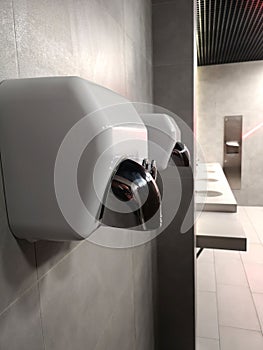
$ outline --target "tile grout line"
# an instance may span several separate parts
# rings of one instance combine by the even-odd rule
[[[252,291],[250,286],[248,277],[247,272],[245,268],[245,265],[242,258],[241,257],[241,262],[244,270],[245,272],[246,279],[248,284],[248,288],[250,293],[256,314],[259,325],[261,332],[263,331],[263,329],[262,329],[260,320],[257,308],[254,300]]]
[[[216,300],[217,316],[217,324],[219,339],[219,350],[221,349],[221,340],[220,329],[219,314],[219,310],[218,293],[218,287],[217,289],[218,285],[217,281],[216,264],[216,263],[214,248],[213,250],[213,259],[215,275],[216,293]]]
[[[176,0],[168,0],[166,1],[154,3],[152,3],[152,6],[157,6],[171,4],[175,4],[176,2]]]
[[[115,307],[112,311],[105,323],[105,327],[100,336],[99,336],[97,341],[95,345],[94,346],[93,350],[96,350],[98,347],[101,339],[103,339],[103,335],[104,335],[106,331],[108,326],[111,322],[117,309],[117,307]],[[123,293],[121,293],[119,298],[121,299],[122,297],[126,292],[129,288],[129,285],[127,289],[124,289]]]
[[[122,33],[123,41],[123,45],[124,53],[123,51],[124,66],[125,84],[125,94],[127,98],[128,96],[128,75],[127,58],[127,49],[126,51],[127,40],[124,29]],[[124,14],[125,8],[123,11],[123,24],[125,28],[125,12]]]
[[[130,255],[131,253],[131,266],[132,272],[131,270],[132,278],[132,293],[133,311],[134,323],[133,321],[134,333],[134,345],[136,349],[137,334],[136,325],[136,319],[135,296],[135,278],[134,261],[134,257],[133,250],[132,248]]]
[[[218,326],[222,327],[235,329],[245,331],[252,332],[256,332],[261,334],[262,333],[261,329],[251,329],[245,328],[234,326],[232,326],[224,324],[221,324]]]
[[[259,241],[260,242],[256,244],[260,244],[262,245],[262,243],[261,239],[258,234],[256,227],[254,225],[253,221],[246,210],[245,206],[244,208],[244,210],[246,217],[247,215],[247,218],[254,230]],[[253,243],[255,244],[257,243]]]
[[[153,67],[156,68],[171,67],[173,67],[185,65],[185,63],[191,63],[191,62],[190,58],[188,61],[187,59],[182,62],[174,63],[170,63],[154,64],[153,62]]]
[[[13,306],[25,295],[32,289],[36,285],[37,281],[35,282],[30,286],[23,291],[21,295],[20,295],[16,298],[6,307],[0,312],[0,318]]]
[[[247,273],[245,268],[245,264],[241,256],[241,260],[247,281],[249,290],[250,292],[253,303],[256,313],[260,328],[262,336],[263,336],[263,328],[261,324],[258,312],[253,295],[253,293],[250,286]],[[256,229],[250,216],[248,212],[247,212],[245,207],[242,209],[244,209],[245,215],[246,215],[248,220],[251,224],[251,225],[255,231],[256,234],[258,238],[260,243],[258,244],[263,245],[261,240]],[[261,294],[260,292],[259,294]]]
[[[63,261],[72,253],[82,245],[86,240],[86,239],[84,240],[70,251],[70,252],[66,254],[55,264],[45,273],[38,279],[38,273],[37,275],[37,279],[16,298],[7,306],[0,312],[0,317],[6,312],[13,306],[25,295],[34,287],[43,279],[54,269]]]
[[[115,18],[104,4],[105,3],[99,3],[99,7],[100,5],[104,10],[114,21],[118,26],[121,31],[124,31],[124,29],[121,24],[121,22],[120,24],[116,18]],[[121,16],[123,26],[125,26],[124,21],[124,2],[122,2],[122,16]]]
[[[20,78],[21,74],[20,66],[19,61],[18,53],[17,36],[16,20],[15,18],[14,1],[15,0],[11,0],[11,4],[12,12],[13,21],[14,39],[15,43],[16,61],[17,70],[18,78]]]
[[[234,329],[237,330],[250,332],[257,333],[261,334],[262,333],[261,330],[257,330],[253,329],[242,328],[234,326],[225,325],[221,325],[221,327]]]
[[[107,15],[111,17],[111,18],[122,32],[123,32],[123,35],[128,37],[132,42],[134,47],[136,47],[136,43],[134,39],[126,30],[125,10],[125,6],[123,2],[122,11],[122,20],[123,22],[122,24],[118,22],[118,21],[110,12],[104,4],[100,4],[100,5],[104,10],[107,14]],[[152,61],[150,57],[148,57],[148,55],[143,53],[143,49],[142,51],[140,47],[138,51],[148,63],[152,63]],[[121,25],[123,24],[123,26]]]
[[[38,268],[37,257],[36,247],[36,243],[32,243],[34,244],[35,264],[36,265],[37,283],[38,297],[39,301],[39,312],[41,328],[42,339],[43,341],[43,346],[44,350],[46,349],[45,339],[44,335],[43,318],[42,313],[41,300],[40,291],[39,278]]]

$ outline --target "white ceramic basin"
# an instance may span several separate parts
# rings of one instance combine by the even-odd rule
[[[221,192],[217,191],[207,190],[209,191],[196,191],[196,193],[198,196],[207,197],[214,197],[221,196],[222,194]]]
[[[219,179],[211,178],[200,178],[202,179],[198,179],[197,181],[210,182],[217,182],[218,180]]]

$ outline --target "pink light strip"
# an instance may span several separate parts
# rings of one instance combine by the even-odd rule
[[[247,133],[243,134],[242,138],[243,140],[245,139],[259,129],[263,126],[263,122],[262,122],[255,127],[249,131]]]

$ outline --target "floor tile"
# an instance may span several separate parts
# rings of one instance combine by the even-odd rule
[[[262,263],[263,265],[263,245],[261,244],[256,244],[250,243],[247,248],[247,252],[241,252],[241,257],[244,262],[258,263]]]
[[[260,330],[260,327],[256,312],[251,294],[249,288],[240,286],[218,285],[218,302],[219,324],[223,326],[227,326],[240,328],[254,330]]]
[[[199,338],[198,336],[196,344],[196,350],[220,350],[219,343],[219,341],[217,340],[205,338]]]
[[[263,294],[254,293],[253,296],[253,297],[255,304],[257,312],[261,325],[262,332],[263,330]]]
[[[252,224],[251,220],[249,218],[245,207],[240,207],[239,205],[238,210],[238,216],[240,221],[242,225],[249,243],[260,243],[260,240],[254,227]]]
[[[249,206],[251,207],[245,207],[245,210],[252,224],[255,229],[258,236],[261,242],[263,243],[263,228],[262,221],[263,211],[263,207],[255,207]]]
[[[249,263],[244,263],[244,265],[248,280],[251,291],[255,293],[263,293],[263,264]]]
[[[231,260],[234,259],[240,260],[240,255],[238,251],[220,250],[215,250],[214,252],[215,260],[216,258],[219,262],[220,258],[223,261],[231,259]]]
[[[198,258],[198,262],[212,262],[210,263],[214,262],[214,251],[211,249],[204,249]]]
[[[196,265],[197,280],[197,289],[200,291],[206,291],[215,292],[216,290],[215,276],[215,272],[214,263],[197,261],[197,267]]]
[[[221,350],[249,350],[247,349],[256,350],[263,350],[263,335],[259,332],[244,330],[228,327],[220,327],[220,342]]]
[[[247,280],[243,265],[241,259],[228,259],[224,260],[220,258],[219,260],[216,256],[215,261],[216,281],[218,284],[237,285],[244,286],[248,286]]]
[[[218,324],[217,308],[216,293],[210,292],[203,292],[199,291],[197,295],[197,336],[202,337],[215,339],[219,339]]]

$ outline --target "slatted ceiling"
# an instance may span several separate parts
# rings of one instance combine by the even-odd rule
[[[197,31],[196,36],[197,46],[198,66],[206,65],[248,61],[263,60],[263,0],[197,0]]]

